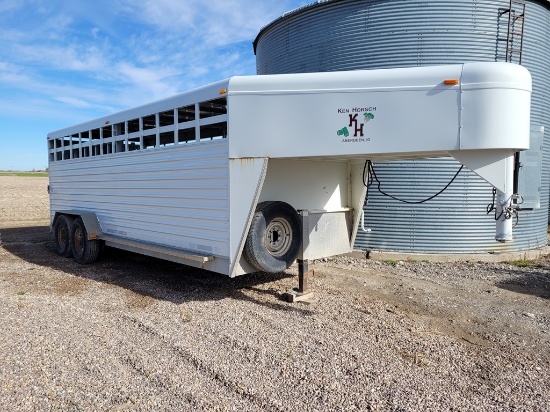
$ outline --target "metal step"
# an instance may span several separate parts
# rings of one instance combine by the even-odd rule
[[[216,259],[213,255],[195,251],[170,247],[163,245],[126,239],[114,236],[103,234],[100,238],[105,241],[107,246],[113,246],[128,250],[137,252],[141,251],[150,256],[169,256],[183,260],[201,263],[205,263]]]

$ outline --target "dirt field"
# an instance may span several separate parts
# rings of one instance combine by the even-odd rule
[[[550,395],[550,259],[528,263],[475,263],[383,262],[342,257],[313,263],[315,299],[308,303],[288,304],[280,296],[298,283],[295,269],[279,275],[255,274],[234,279],[130,253],[107,249],[101,261],[86,267],[56,256],[49,248],[47,178],[0,176],[0,410],[34,411],[135,410],[349,410],[548,410]]]

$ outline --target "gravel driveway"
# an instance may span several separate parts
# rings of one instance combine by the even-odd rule
[[[277,275],[257,274],[231,279],[216,274],[126,252],[107,249],[102,261],[88,267],[54,255],[48,241],[47,179],[0,177],[0,209],[9,219],[0,220],[0,410],[16,411],[123,411],[194,410],[285,411],[291,409],[312,411],[425,410],[547,410],[550,403],[550,260],[522,263],[474,263],[384,262],[343,257],[312,263],[316,275],[310,280],[316,296],[312,302],[289,304],[280,295],[298,284],[295,269]]]

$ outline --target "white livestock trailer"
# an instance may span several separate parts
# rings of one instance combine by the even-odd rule
[[[233,277],[255,271],[277,272],[285,269],[295,261],[323,257],[351,251],[361,219],[366,189],[366,160],[377,161],[452,156],[497,188],[499,210],[509,212],[512,207],[514,152],[529,148],[531,77],[524,67],[507,63],[468,63],[453,65],[380,70],[235,77],[165,99],[53,132],[48,135],[52,240],[57,254],[74,257],[78,263],[90,263],[96,259],[102,244],[199,267]],[[512,241],[512,223],[507,212],[496,222],[496,241]]]

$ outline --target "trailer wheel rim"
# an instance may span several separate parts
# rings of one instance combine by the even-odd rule
[[[66,229],[63,225],[59,224],[57,228],[57,242],[60,249],[65,249],[67,245],[67,233]]]
[[[84,236],[82,228],[78,227],[77,227],[74,232],[74,244],[76,252],[80,255],[83,253],[84,245]]]
[[[292,245],[293,235],[291,225],[285,218],[278,218],[274,219],[267,225],[264,237],[265,245],[267,250],[272,256],[279,257],[285,255]]]

